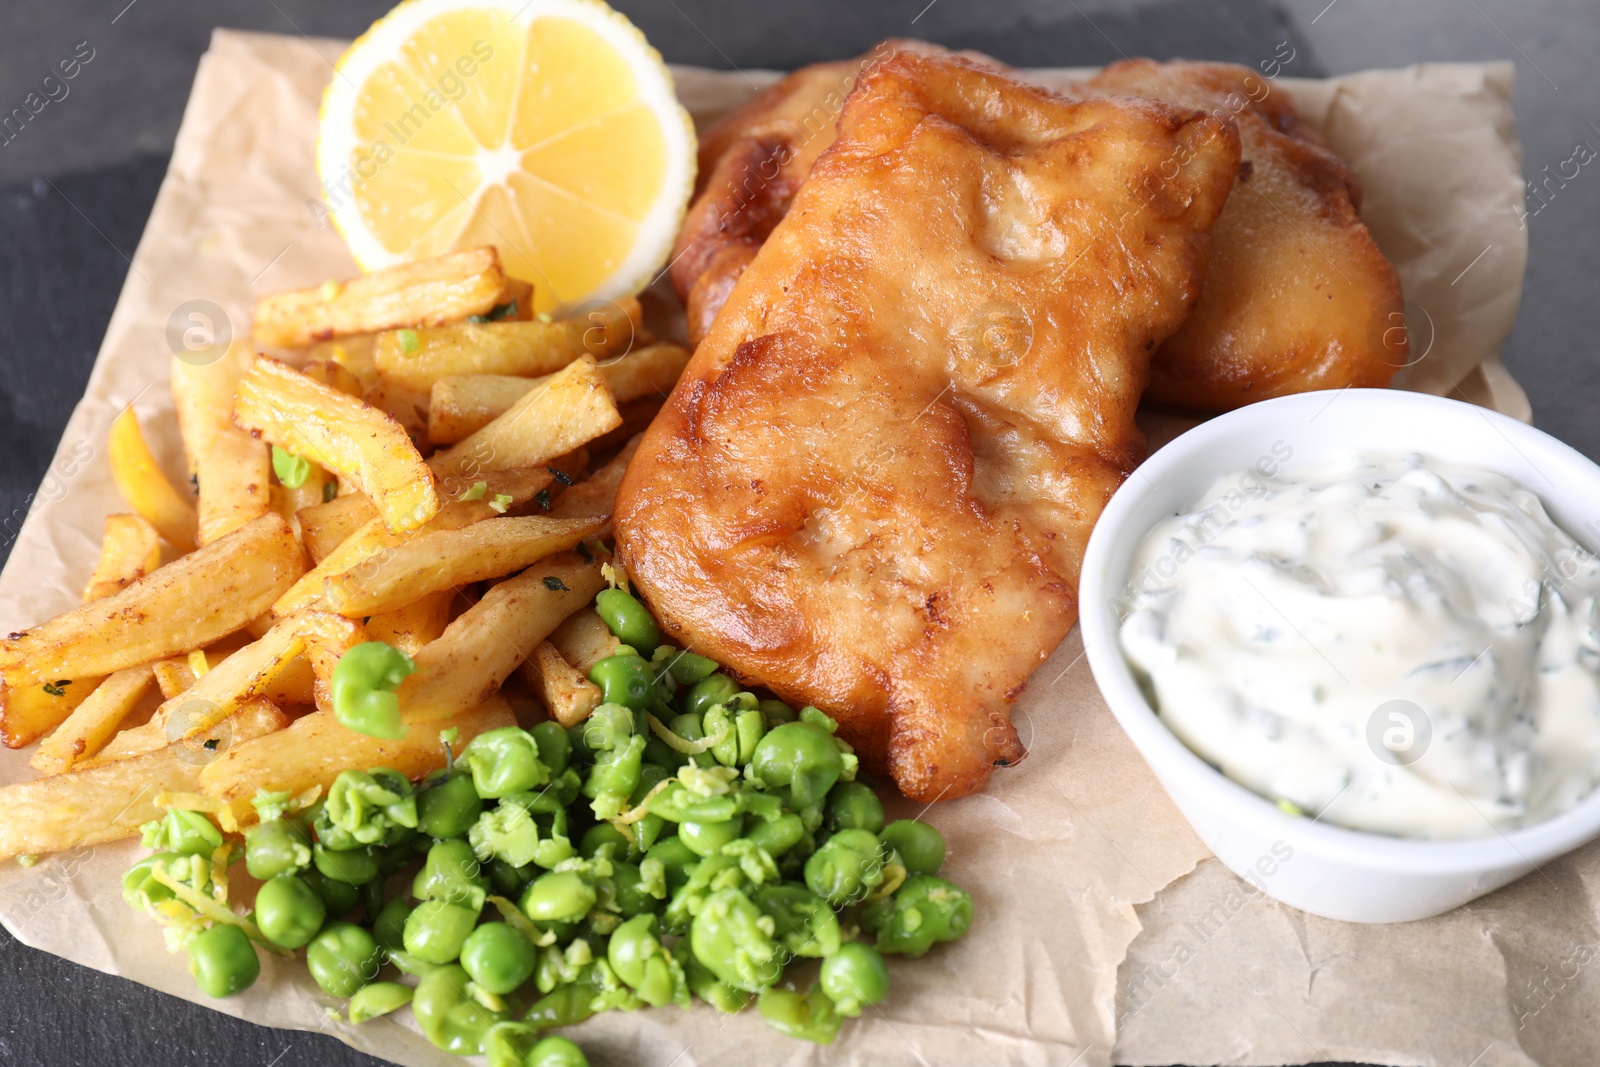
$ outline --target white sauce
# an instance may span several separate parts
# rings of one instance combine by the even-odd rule
[[[1421,838],[1479,837],[1547,819],[1572,807],[1600,781],[1600,561],[1553,523],[1536,496],[1501,474],[1412,455],[1366,455],[1278,474],[1275,461],[1219,480],[1192,511],[1163,521],[1143,540],[1132,567],[1120,643],[1169,728],[1204,759],[1260,794],[1346,827]]]

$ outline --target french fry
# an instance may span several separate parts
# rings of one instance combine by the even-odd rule
[[[595,663],[616,653],[621,643],[612,633],[599,614],[586,604],[563,621],[550,635],[548,642],[585,678]]]
[[[257,359],[239,383],[232,412],[235,424],[356,484],[374,503],[388,528],[396,532],[418,528],[436,513],[440,503],[432,477],[415,445],[400,425],[378,409],[300,374],[282,363],[264,357]]]
[[[585,720],[603,700],[602,691],[564,659],[547,640],[537,646],[532,654],[521,666],[519,671],[530,690],[540,695],[550,716],[564,727],[571,727]]]
[[[134,411],[130,405],[112,422],[109,434],[108,450],[113,478],[120,492],[131,508],[154,526],[162,537],[181,551],[187,551],[195,546],[198,522],[195,506],[187,497],[179,493],[158,466],[145,441]]]
[[[420,648],[439,637],[448,626],[455,589],[442,589],[394,610],[372,614],[367,620],[366,626],[370,640],[387,643],[413,656]]]
[[[340,495],[326,501],[301,508],[296,514],[300,528],[301,540],[314,563],[319,563],[360,528],[378,517],[377,510],[366,496],[358,491]]]
[[[451,376],[439,379],[432,388],[428,411],[428,437],[436,445],[457,443],[511,408],[520,397],[543,384],[546,379],[491,374]],[[691,356],[688,350],[673,344],[663,343],[640,348],[619,359],[597,364],[618,405],[649,396],[667,397]]]
[[[492,311],[506,286],[497,251],[488,245],[380,270],[343,283],[325,283],[321,286],[263,297],[257,304],[251,334],[256,344],[278,348],[296,348],[342,336],[371,333],[401,327],[441,324]]]
[[[530,516],[495,518],[457,529],[428,532],[411,537],[365,564],[326,579],[323,598],[332,610],[349,617],[361,617],[398,609],[429,594],[512,573],[593,537],[604,521],[594,517],[566,520]]]
[[[62,723],[82,704],[103,681],[102,675],[71,680],[57,678],[56,682],[15,685],[7,683],[0,687],[0,741],[10,748],[25,747]]]
[[[176,357],[171,360],[171,385],[177,419],[191,473],[198,484],[198,544],[210,543],[269,510],[270,459],[267,445],[236,428],[229,417],[234,389],[253,355],[249,343],[235,343],[219,361],[198,366]]]
[[[614,509],[615,497],[628,465],[639,446],[643,435],[635,435],[613,458],[594,472],[589,478],[566,490],[554,504],[552,516],[566,518],[584,515],[603,515],[608,517],[606,527],[596,536],[605,537],[609,533],[609,516]]]
[[[117,593],[87,604],[0,642],[0,674],[9,686],[28,686],[56,679],[101,676],[208,645],[237,630],[267,610],[305,571],[304,556],[286,521],[270,512],[228,535],[139,579]]]
[[[575,554],[566,553],[540,562],[517,576],[491,587],[479,602],[453,621],[438,639],[419,650],[413,658],[417,668],[397,689],[401,705],[412,723],[448,717],[480,704],[492,694],[566,616],[593,599],[604,584],[597,563],[586,563]]]
[[[471,480],[485,472],[518,467],[537,467],[584,444],[621,424],[622,418],[592,357],[585,356],[545,379],[544,384],[521,397],[508,411],[448,450],[434,455],[428,463],[441,481],[452,478]]]
[[[366,402],[386,413],[402,427],[420,450],[427,444],[431,444],[427,431],[429,395],[426,391],[413,390],[386,378],[381,378],[365,395]]]
[[[510,306],[503,319],[496,321],[525,321],[531,319],[533,314],[533,300],[534,286],[530,283],[507,275],[504,288],[497,299],[497,308]]]
[[[0,859],[27,853],[46,853],[136,836],[142,823],[162,817],[166,811],[155,802],[163,793],[196,791],[205,762],[219,758],[204,746],[212,742],[217,752],[284,728],[289,718],[264,700],[245,705],[226,725],[203,736],[130,759],[79,767],[68,772],[0,788]]]
[[[389,532],[375,516],[367,524],[345,539],[287,591],[272,608],[275,617],[283,617],[321,602],[327,578],[351,569],[404,543],[405,538]],[[501,515],[493,504],[498,496],[510,496],[507,507],[525,502],[551,483],[554,477],[545,470],[500,471],[493,480],[498,488],[491,492],[485,478],[485,492],[471,500],[447,499],[438,513],[418,534],[457,529]]]
[[[154,679],[164,699],[171,699],[183,693],[196,682],[196,674],[186,657],[162,660],[152,665]]]
[[[346,395],[361,398],[366,391],[359,378],[354,372],[335,360],[308,360],[301,368],[301,372],[316,381]]]
[[[367,639],[362,624],[326,612],[303,612],[285,619],[261,638],[227,657],[179,694],[164,701],[146,725],[123,732],[105,746],[105,758],[121,759],[151,751],[211,728],[249,700],[262,698],[295,660],[304,654],[318,678],[327,680],[342,653]]]
[[[199,773],[199,789],[228,805],[240,823],[253,819],[252,801],[258,789],[285,790],[296,793],[321,785],[325,790],[342,771],[384,766],[416,780],[446,763],[446,749],[439,734],[444,728],[458,731],[451,748],[457,757],[464,746],[481,732],[517,724],[506,700],[496,694],[480,705],[450,719],[436,720],[409,729],[405,737],[397,740],[380,739],[352,731],[326,711],[304,716],[286,729],[243,744],[234,744],[224,755]]]
[[[480,374],[535,376],[552,374],[586,354],[602,359],[629,350],[638,332],[641,310],[637,299],[627,298],[581,317],[550,321],[467,324],[380,334],[373,345],[373,360],[381,374],[403,387],[426,393],[438,379],[449,375]]]
[[[148,691],[155,674],[152,666],[146,665],[116,672],[99,685],[67,718],[62,724],[44,739],[30,761],[34,768],[46,776],[70,771],[74,764],[99,752]]]
[[[100,557],[95,569],[84,591],[83,600],[87,602],[111,595],[159,567],[161,554],[158,531],[149,521],[136,514],[113,514],[106,517]]]
[[[378,372],[371,353],[377,334],[358,334],[316,343],[307,350],[306,357],[308,363],[322,361],[335,363],[353,373],[360,382],[363,394],[378,382]]]

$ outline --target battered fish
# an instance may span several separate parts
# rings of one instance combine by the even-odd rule
[[[1181,323],[1198,296],[1209,230],[1238,170],[1238,141],[1231,122],[1158,102],[1132,99],[1067,100],[960,57],[901,53],[865,71],[841,112],[838,142],[817,161],[790,210],[749,265],[635,456],[618,494],[615,522],[620,559],[674,638],[797,705],[812,703],[834,716],[869,768],[890,772],[905,795],[926,801],[977,791],[994,766],[1025,755],[1008,713],[1026,680],[1073,626],[1083,545],[1105,501],[1143,453],[1133,414],[1145,386],[1149,353]]]
[[[688,335],[692,346],[700,342],[746,266],[791,205],[795,195],[817,158],[832,144],[837,132],[837,119],[859,73],[901,52],[943,53],[938,46],[909,38],[886,41],[856,60],[821,63],[799,69],[718,121],[701,136],[697,189],[673,252],[672,283],[687,307]],[[962,52],[965,56],[1001,69],[1000,64],[977,52]]]
[[[1211,257],[1200,301],[1190,319],[1155,353],[1148,399],[1200,412],[1219,412],[1266,398],[1320,389],[1386,386],[1408,359],[1399,277],[1358,216],[1361,190],[1354,174],[1299,117],[1288,94],[1244,66],[1179,61],[1163,63],[1142,59],[1112,64],[1087,83],[1088,90],[1149,97],[1232,117],[1239,127],[1243,160],[1235,187],[1212,232]]]

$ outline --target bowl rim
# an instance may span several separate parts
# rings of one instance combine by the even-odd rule
[[[1208,810],[1268,839],[1282,839],[1352,865],[1395,872],[1450,873],[1523,865],[1531,869],[1600,835],[1600,787],[1563,812],[1532,825],[1473,838],[1441,839],[1408,838],[1322,823],[1315,818],[1292,815],[1209,764],[1174,734],[1147,701],[1121,651],[1109,603],[1109,591],[1123,588],[1127,573],[1111,575],[1107,566],[1118,544],[1143,539],[1149,529],[1129,530],[1129,515],[1148,497],[1162,493],[1169,476],[1195,452],[1220,441],[1302,425],[1307,410],[1324,410],[1336,399],[1376,409],[1378,417],[1395,418],[1407,410],[1426,409],[1446,419],[1460,420],[1470,412],[1474,421],[1461,423],[1464,433],[1496,433],[1520,453],[1534,453],[1588,476],[1584,486],[1551,486],[1558,496],[1600,495],[1600,466],[1549,434],[1497,412],[1452,399],[1402,390],[1349,388],[1308,392],[1261,401],[1215,416],[1182,433],[1150,456],[1141,466],[1146,478],[1130,477],[1116,490],[1095,525],[1086,548],[1080,585],[1079,617],[1086,657],[1097,684],[1117,720],[1164,785],[1170,776],[1186,793],[1200,797]],[[1570,530],[1565,531],[1582,545],[1593,548]],[[1205,487],[1187,487],[1196,498]]]

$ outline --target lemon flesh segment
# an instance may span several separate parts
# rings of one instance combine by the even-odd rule
[[[670,74],[632,24],[594,0],[408,0],[348,50],[324,102],[318,159],[326,193],[340,176],[348,181],[347,199],[330,197],[334,220],[364,270],[480,244],[495,244],[508,273],[533,283],[538,311],[566,309],[592,297],[615,298],[637,291],[666,259],[692,188],[696,146],[691,122],[673,95]]]

